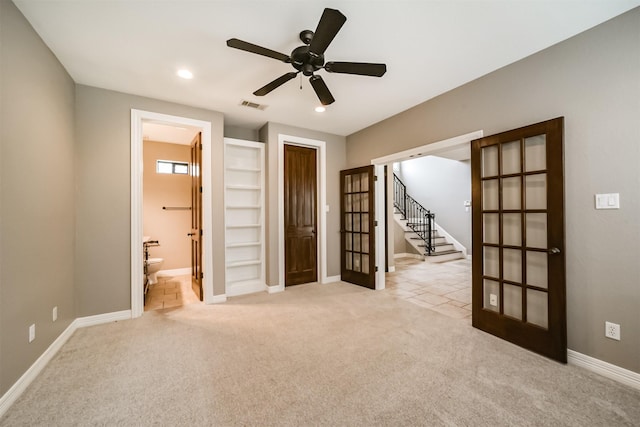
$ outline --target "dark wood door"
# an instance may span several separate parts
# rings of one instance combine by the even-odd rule
[[[192,287],[194,291],[202,302],[203,298],[202,279],[203,278],[202,259],[202,179],[201,169],[202,161],[202,150],[201,135],[199,132],[191,144],[191,151],[190,174],[192,179],[191,192],[192,204],[191,202],[192,224],[190,234],[191,240]]]
[[[341,280],[369,288],[375,290],[375,231],[374,208],[374,165],[340,171],[341,213]]]
[[[567,363],[565,281],[563,189],[563,117],[472,141],[473,256],[472,267],[472,316],[473,326],[543,355]]]
[[[317,281],[317,194],[316,150],[292,145],[284,145],[284,215],[285,237],[285,286],[289,286]]]

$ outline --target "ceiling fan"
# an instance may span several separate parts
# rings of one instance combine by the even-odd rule
[[[303,30],[299,36],[304,45],[296,48],[288,55],[234,38],[227,40],[227,46],[249,52],[276,59],[286,63],[290,63],[297,71],[284,74],[261,88],[252,93],[257,96],[264,96],[295,77],[301,72],[309,78],[312,87],[323,105],[328,105],[336,101],[321,76],[313,73],[321,69],[331,73],[338,73],[380,77],[386,73],[386,64],[351,62],[325,62],[324,57],[325,51],[347,19],[339,10],[325,8],[315,32],[308,30]]]

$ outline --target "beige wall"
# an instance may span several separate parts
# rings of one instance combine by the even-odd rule
[[[156,169],[156,160],[165,160],[190,162],[190,146],[152,141],[144,141],[143,148],[143,234],[159,241],[160,246],[150,248],[150,256],[164,259],[161,269],[166,270],[185,268],[191,267],[191,238],[187,235],[191,229],[191,210],[164,210],[163,207],[191,207],[191,179],[190,175],[168,174],[157,174]]]
[[[345,152],[345,137],[274,123],[269,123],[260,130],[260,140],[266,143],[267,183],[266,206],[266,223],[267,245],[266,249],[267,263],[266,267],[267,285],[272,286],[279,285],[278,266],[279,262],[278,249],[278,195],[280,190],[278,186],[278,139],[280,134],[323,141],[326,141],[326,158],[327,168],[326,172],[327,186],[326,190],[327,196],[326,202],[330,209],[327,215],[327,276],[333,276],[340,275],[340,222],[339,171],[345,168],[346,161]]]
[[[640,222],[638,218],[640,207],[640,7],[584,33],[347,137],[347,155],[349,166],[365,165],[374,158],[481,129],[488,135],[560,116],[565,116],[565,177],[568,344],[570,349],[640,373]],[[594,193],[620,192],[621,210],[594,211]],[[622,341],[614,341],[604,337],[604,324],[606,320],[621,324]]]
[[[74,257],[74,82],[11,1],[1,0],[0,5],[0,76],[0,189],[0,396],[4,394],[29,367],[75,319],[73,267]],[[28,344],[28,326],[36,324],[36,339]],[[58,321],[52,322],[52,308],[58,306]]]
[[[76,109],[77,165],[76,174],[77,196],[76,209],[77,227],[75,276],[79,316],[85,316],[131,309],[130,272],[131,257],[130,208],[130,120],[131,108],[212,122],[212,160],[213,264],[213,276],[214,294],[224,294],[224,225],[223,210],[214,208],[223,205],[223,117],[220,113],[92,87],[76,85]]]

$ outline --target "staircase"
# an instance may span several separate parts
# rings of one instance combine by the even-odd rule
[[[416,251],[423,259],[432,262],[442,262],[464,258],[463,253],[455,248],[454,244],[449,242],[446,237],[440,234],[435,223],[435,214],[426,209],[408,194],[404,184],[394,173],[394,205],[395,209],[394,216],[395,220],[405,232],[405,239]]]

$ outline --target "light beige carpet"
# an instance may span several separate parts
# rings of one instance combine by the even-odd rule
[[[451,426],[506,425],[593,426],[640,425],[640,392],[581,369],[556,363],[471,328],[465,321],[454,320],[390,296],[343,283],[327,285],[301,285],[271,296],[265,293],[234,298],[225,304],[210,306],[197,305],[146,313],[141,319],[119,322],[78,330],[35,381],[0,421],[1,426],[142,426],[146,425],[173,426],[265,426],[294,425],[299,426],[442,425]]]

